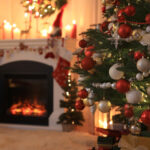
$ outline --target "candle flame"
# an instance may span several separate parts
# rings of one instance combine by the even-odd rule
[[[64,28],[69,31],[70,29],[71,31],[71,26],[69,25],[68,25]]]
[[[73,20],[72,23],[75,24],[76,24],[76,20]]]

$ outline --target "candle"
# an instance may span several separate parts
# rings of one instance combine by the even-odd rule
[[[14,39],[20,39],[20,32],[19,28],[15,27],[17,28],[14,28],[13,32],[14,30]]]
[[[12,30],[12,27],[9,22],[6,22],[4,25],[4,29],[5,39],[11,39],[11,35],[13,34],[11,34]]]
[[[13,41],[14,37],[14,29],[16,28],[16,24],[13,24],[11,30],[11,38]]]
[[[71,34],[71,38],[76,39],[76,35],[77,29],[76,21],[74,20],[72,21],[73,25],[73,26]]]
[[[71,27],[72,26],[68,25],[65,27],[66,33],[66,37],[69,38],[70,36],[71,31]]]
[[[2,23],[2,39],[5,40],[5,27],[4,27],[7,22],[5,19]]]

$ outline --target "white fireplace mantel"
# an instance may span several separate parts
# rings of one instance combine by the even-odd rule
[[[76,44],[76,40],[72,39],[57,39],[53,40],[54,47],[51,47],[51,46],[47,49],[45,51],[45,47],[47,44],[47,39],[31,39],[33,40],[27,39],[29,40],[0,40],[0,50],[4,50],[4,56],[0,58],[0,66],[11,62],[20,61],[34,61],[46,64],[53,67],[54,70],[57,65],[57,61],[58,61],[57,57],[60,56],[68,60],[71,60],[71,52],[68,50],[72,50],[75,49]],[[53,102],[53,112],[49,118],[49,126],[47,127],[20,125],[0,124],[0,126],[5,126],[21,128],[46,128],[54,130],[62,130],[62,129],[61,125],[58,125],[57,123],[59,115],[64,111],[63,109],[59,107],[59,100],[63,98],[62,95],[63,92],[61,88],[55,80],[53,80],[54,84],[53,93],[54,97]],[[45,59],[44,57],[47,52],[53,52],[53,53],[58,56],[54,59],[50,59],[52,58]],[[24,50],[20,50],[19,45],[20,43],[24,43],[23,44],[28,46],[28,48]],[[32,49],[39,49],[37,48],[42,47],[43,49],[43,54],[41,55],[36,51]]]

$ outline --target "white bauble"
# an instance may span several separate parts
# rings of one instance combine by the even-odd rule
[[[149,72],[143,72],[143,76],[146,77],[150,76],[149,75]]]
[[[122,66],[121,64],[114,64],[109,70],[109,74],[112,79],[117,80],[121,79],[124,75],[124,72],[118,70],[116,69]]]
[[[143,57],[142,58],[138,60],[137,65],[137,69],[142,72],[148,72],[150,68],[150,61]]]
[[[138,81],[142,81],[144,78],[142,74],[141,73],[137,73],[139,74],[136,74],[136,78]]]
[[[146,28],[146,32],[150,32],[150,26],[147,26]]]
[[[131,104],[138,104],[142,99],[142,94],[139,90],[133,89],[132,89],[126,93],[126,98],[128,103]]]
[[[111,104],[110,101],[109,101],[104,100],[100,101],[98,105],[98,109],[102,112],[105,113],[109,112],[111,108]]]
[[[139,135],[141,132],[141,127],[138,125],[131,125],[130,129],[131,133],[135,135]]]
[[[147,93],[150,97],[150,85],[147,89]]]
[[[111,86],[112,89],[116,89],[116,83],[112,83]]]

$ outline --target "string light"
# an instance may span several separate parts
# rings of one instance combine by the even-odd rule
[[[26,11],[24,14],[25,19],[26,18],[28,17],[28,13]]]
[[[72,112],[76,111],[74,110],[76,109],[71,109]]]
[[[73,20],[72,23],[75,24],[76,24],[76,20]]]
[[[66,95],[69,96],[69,92],[67,90]]]
[[[49,11],[46,9],[44,9],[44,12],[47,13]]]
[[[39,12],[36,12],[35,15],[38,16],[39,16]]]
[[[48,8],[49,9],[53,6],[49,5]]]

